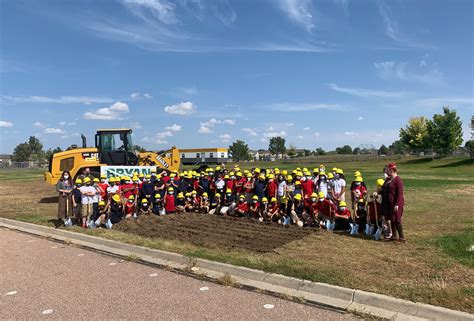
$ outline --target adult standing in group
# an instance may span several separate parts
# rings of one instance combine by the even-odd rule
[[[70,223],[69,219],[73,217],[73,208],[72,195],[71,191],[73,190],[73,183],[72,178],[69,171],[65,170],[62,174],[56,185],[56,190],[59,194],[58,203],[58,220],[62,220],[67,227]]]
[[[388,235],[385,238],[385,240],[395,240],[398,233],[398,237],[397,241],[401,242],[405,241],[402,224],[402,220],[404,205],[404,188],[402,180],[398,175],[397,165],[393,162],[388,164],[384,170],[386,173],[386,180],[382,188],[382,214],[384,215],[389,231]]]

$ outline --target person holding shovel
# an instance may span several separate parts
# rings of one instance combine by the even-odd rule
[[[386,208],[387,212],[387,216],[391,218],[392,235],[391,239],[401,243],[405,242],[402,224],[402,220],[404,205],[404,188],[403,183],[398,173],[397,167],[395,163],[392,162],[387,165],[388,184],[387,185],[388,203]],[[395,237],[398,233],[398,238]]]

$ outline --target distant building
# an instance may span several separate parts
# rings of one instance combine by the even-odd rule
[[[229,153],[227,148],[197,148],[195,149],[179,149],[180,153],[181,163],[185,165],[200,164],[214,164],[227,163],[229,160]]]
[[[5,154],[0,154],[0,167],[6,167],[11,166],[12,162],[11,158],[12,156],[13,155]]]

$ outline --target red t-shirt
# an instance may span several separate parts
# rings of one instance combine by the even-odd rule
[[[269,206],[269,212],[273,214],[279,211],[279,207],[278,203],[271,203]]]
[[[274,181],[272,181],[267,184],[267,189],[268,197],[273,198],[271,197],[276,197],[276,193],[278,186],[276,182]]]
[[[101,198],[104,199],[106,198],[107,194],[107,188],[110,186],[106,183],[100,183],[98,184],[100,188],[101,188],[103,192],[101,192]]]
[[[301,183],[304,197],[306,195],[311,195],[313,192],[313,185],[314,185],[312,181],[308,179],[305,182],[301,181]]]
[[[238,210],[239,210],[243,212],[247,212],[248,210],[248,204],[245,202],[240,202],[239,200],[238,205]]]
[[[130,198],[128,197],[133,194],[133,184],[132,184],[127,183],[120,186],[120,190],[124,198],[125,197],[126,199]],[[128,189],[130,190],[126,191],[124,191]]]
[[[260,203],[258,202],[256,203],[251,203],[250,207],[249,205],[250,209],[251,210],[257,212],[258,212],[258,211],[260,207]]]
[[[334,213],[335,209],[334,204],[330,201],[326,199],[325,198],[323,202],[319,202],[319,201],[314,204],[316,204],[313,208],[314,212],[315,211],[321,212],[323,215],[327,216],[330,216],[331,213]]]
[[[176,211],[175,206],[175,199],[174,195],[167,194],[165,198],[166,204],[165,203],[165,208],[166,212],[174,212]]]
[[[161,179],[165,184],[169,182],[170,178],[169,176],[162,176]]]
[[[336,213],[341,216],[344,216],[348,218],[352,216],[351,215],[350,211],[346,208],[345,207],[344,211],[340,211],[338,208],[336,211]]]
[[[235,193],[241,194],[242,192],[243,194],[243,185],[244,185],[246,181],[245,178],[241,178],[240,180],[236,180],[235,183]],[[238,183],[241,186],[237,186]]]
[[[135,204],[133,203],[127,202],[125,206],[125,214],[128,215],[132,215],[134,213],[135,209]]]
[[[226,189],[230,189],[233,193],[234,191],[234,180],[229,179],[229,180],[226,181]]]

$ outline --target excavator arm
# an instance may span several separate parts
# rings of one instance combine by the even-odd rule
[[[143,152],[138,154],[138,166],[155,166],[172,171],[178,171],[180,167],[180,162],[181,162],[180,158],[179,151],[174,145],[171,149],[162,153],[148,152]]]

